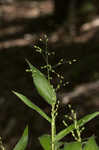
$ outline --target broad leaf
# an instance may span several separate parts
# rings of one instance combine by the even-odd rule
[[[44,112],[42,111],[44,110],[42,110],[36,105],[32,102],[25,96],[17,92],[13,91],[12,91],[15,95],[21,99],[27,106],[31,108],[37,112],[44,118],[51,123],[51,120],[49,116]]]
[[[99,148],[97,144],[96,143],[94,136],[93,136],[90,138],[89,139],[84,148],[82,149],[85,150],[99,150]]]
[[[46,102],[51,105],[53,105],[53,102],[55,105],[56,101],[56,94],[54,89],[50,83],[45,77],[43,73],[42,73],[36,68],[27,60],[26,60],[30,68],[30,70],[32,73],[33,81],[36,88],[41,97],[43,97]]]
[[[62,150],[82,150],[82,144],[79,142],[69,142],[71,143],[67,143],[64,145],[64,149]]]
[[[55,140],[56,142],[60,140],[65,136],[75,129],[75,125],[73,124],[71,125],[65,129],[64,129],[57,134],[55,138]],[[78,121],[78,124],[80,128],[82,126],[94,118],[99,115],[99,112],[97,112],[87,115]]]
[[[39,137],[40,144],[41,144],[44,150],[51,150],[51,136],[49,135],[43,135]]]
[[[28,125],[25,129],[23,134],[21,138],[17,144],[16,145],[14,149],[12,150],[25,150],[28,142]]]

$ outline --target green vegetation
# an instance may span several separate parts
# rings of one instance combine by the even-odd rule
[[[25,96],[24,95],[17,92],[13,91],[14,94],[29,107],[37,112],[50,123],[51,130],[51,134],[49,135],[45,134],[39,137],[40,144],[41,144],[44,150],[99,150],[99,148],[95,141],[94,135],[88,139],[88,141],[83,142],[82,137],[81,139],[81,134],[84,128],[83,127],[84,125],[92,119],[99,115],[99,112],[95,112],[91,114],[89,114],[85,116],[79,120],[77,120],[77,116],[75,112],[71,107],[69,104],[69,106],[71,110],[71,116],[66,115],[67,118],[73,122],[71,125],[69,125],[63,120],[64,126],[65,124],[65,129],[64,129],[57,133],[56,128],[56,117],[58,114],[58,110],[59,102],[57,101],[56,94],[56,90],[51,83],[51,79],[50,74],[52,72],[56,74],[60,79],[59,86],[62,82],[62,78],[61,75],[57,74],[53,68],[49,63],[48,58],[51,54],[48,52],[47,45],[48,40],[46,36],[45,39],[46,48],[45,51],[40,48],[36,46],[35,47],[37,52],[38,52],[42,54],[45,60],[46,64],[46,65],[42,67],[45,68],[47,71],[48,76],[47,77],[41,72],[36,68],[27,60],[26,61],[29,66],[29,68],[27,71],[32,73],[33,82],[39,94],[51,107],[51,115],[49,116],[42,110],[32,102]],[[28,127],[26,127],[22,136],[20,140],[16,146],[15,146],[14,150],[22,150],[26,149],[26,146],[28,142]],[[68,133],[72,133],[73,137],[74,137],[75,141],[71,142],[62,142],[62,140]]]

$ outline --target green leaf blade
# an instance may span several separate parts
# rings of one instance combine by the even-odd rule
[[[62,150],[82,150],[82,144],[79,142],[69,142],[71,143],[67,143],[64,145],[64,149]]]
[[[73,124],[71,125],[65,129],[64,129],[57,134],[55,138],[55,140],[56,142],[60,140],[65,136],[75,129],[75,125]],[[82,126],[94,118],[99,115],[99,112],[94,112],[96,113],[89,114],[84,117],[78,121],[79,128],[80,127]]]
[[[26,60],[30,68],[30,70],[32,73],[33,81],[36,88],[41,97],[43,97],[46,102],[51,105],[53,105],[53,103],[56,103],[56,95],[55,91],[53,87],[45,77],[43,73],[42,73],[36,68],[27,60]]]
[[[94,136],[90,137],[88,141],[84,147],[83,150],[99,150],[99,148],[97,144],[96,143]]]
[[[28,125],[25,129],[23,134],[19,141],[16,145],[13,150],[25,150],[28,142]]]
[[[39,139],[40,143],[44,150],[51,150],[51,136],[46,134],[39,137]]]
[[[42,110],[36,105],[32,102],[25,96],[17,92],[13,91],[12,91],[15,95],[29,107],[31,108],[37,112],[44,118],[49,122],[51,123],[51,118],[44,112],[42,111],[44,110]]]

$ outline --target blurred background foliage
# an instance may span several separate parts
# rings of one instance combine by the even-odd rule
[[[50,58],[50,64],[56,64],[62,57],[66,63],[61,66],[63,67],[57,67],[56,71],[64,75],[64,80],[67,84],[58,91],[57,94],[62,104],[59,109],[60,114],[58,118],[57,117],[58,130],[64,126],[60,123],[63,118],[63,114],[68,112],[68,107],[66,111],[66,104],[71,103],[78,113],[78,117],[82,116],[89,113],[99,110],[99,2],[95,0],[92,1],[88,0],[21,0],[0,0],[0,135],[7,150],[12,149],[19,138],[25,127],[28,122],[30,130],[30,137],[28,149],[33,149],[40,150],[41,148],[36,138],[45,132],[50,133],[49,126],[46,121],[42,119],[39,115],[33,112],[17,99],[11,92],[11,90],[16,90],[30,98],[32,101],[42,108],[45,112],[49,114],[49,106],[43,102],[41,98],[37,93],[32,82],[31,75],[25,72],[27,66],[25,62],[25,58],[29,59],[31,63],[40,69],[40,66],[44,64],[41,56],[35,52],[34,45],[35,44],[43,48],[44,48],[44,43],[40,42],[39,38],[42,38],[44,34],[47,34],[49,40],[48,45],[49,51],[55,51],[56,55]],[[97,142],[99,142],[99,133],[98,129],[99,123],[97,119],[88,123],[86,131],[82,136],[85,137],[95,134]],[[54,75],[53,84],[56,84],[57,79]],[[71,135],[65,140],[72,140]]]

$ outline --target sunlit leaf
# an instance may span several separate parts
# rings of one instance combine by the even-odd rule
[[[23,134],[21,138],[17,144],[16,145],[14,149],[12,150],[25,150],[28,142],[28,125],[25,129]]]
[[[65,129],[64,129],[57,134],[55,138],[55,140],[56,142],[60,140],[65,136],[75,129],[75,125],[73,124],[71,125]],[[84,117],[78,121],[78,126],[81,127],[82,126],[94,118],[99,115],[99,112],[94,112],[96,113],[89,114]]]
[[[39,137],[40,144],[41,144],[44,150],[51,150],[51,136],[49,135],[43,135]]]
[[[53,103],[56,103],[56,94],[54,89],[47,79],[45,77],[43,73],[42,73],[36,68],[27,60],[26,60],[30,68],[30,70],[32,73],[33,81],[35,86],[37,90],[40,95],[41,96],[42,96],[47,103],[51,105],[53,105]]]
[[[20,98],[20,100],[22,100],[27,106],[31,108],[37,112],[44,118],[51,123],[51,120],[49,116],[44,112],[42,111],[44,110],[42,110],[36,105],[32,102],[25,96],[17,92],[13,91],[12,91],[16,96]]]
[[[97,144],[96,143],[94,136],[92,136],[92,138],[91,136],[83,149],[84,150],[99,150],[99,148]]]
[[[71,143],[67,143],[64,145],[64,149],[62,150],[82,150],[82,144],[79,142],[69,142]]]

